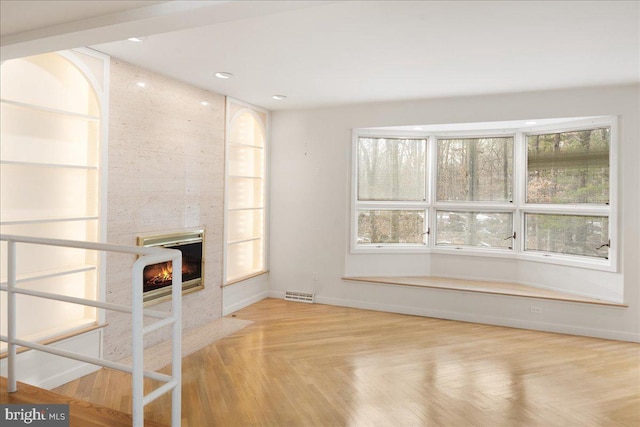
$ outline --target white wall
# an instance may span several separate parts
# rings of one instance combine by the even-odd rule
[[[100,369],[98,366],[34,350],[17,354],[16,360],[16,376],[18,381],[48,389],[54,388]],[[51,347],[62,350],[74,352],[89,357],[99,358],[102,330],[98,329],[66,339],[50,345]],[[9,361],[5,358],[0,361],[0,376],[8,377],[7,365]]]
[[[640,89],[638,85],[621,86],[358,105],[322,109],[276,112],[272,115],[270,286],[271,296],[282,296],[285,290],[315,291],[317,302],[398,312],[628,340],[640,341],[640,269],[638,259],[640,244],[640,172],[639,119]],[[439,124],[566,117],[600,116],[616,114],[619,118],[619,176],[620,270],[615,274],[506,259],[409,254],[349,254],[350,169],[351,130],[363,127]],[[600,288],[619,289],[623,284],[625,309],[510,297],[348,282],[342,281],[341,276],[352,275],[412,275],[467,276],[479,279],[509,280],[515,274],[519,281],[535,285],[559,287],[588,294]],[[541,307],[541,314],[530,313],[530,305]],[[313,281],[313,272],[319,272],[319,281]]]
[[[222,311],[222,315],[225,316],[257,302],[269,296],[269,275],[267,273],[226,286],[222,288],[222,300],[223,304]]]

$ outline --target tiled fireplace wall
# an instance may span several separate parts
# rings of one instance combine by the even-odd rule
[[[204,253],[204,290],[185,295],[183,299],[183,328],[190,328],[204,324],[221,316],[222,295],[221,288],[222,273],[224,172],[224,97],[150,72],[111,58],[108,165],[107,242],[134,246],[138,235],[204,227],[206,231]],[[103,356],[116,361],[131,354],[131,317],[127,314],[107,312]],[[107,271],[106,298],[108,302],[129,304],[131,299],[131,281],[130,274],[133,258],[115,254],[107,259]],[[145,346],[152,345],[170,336],[170,328],[164,328],[154,334],[145,335]],[[170,305],[166,302],[153,307],[164,310]],[[145,82],[145,87],[138,86],[138,82]]]

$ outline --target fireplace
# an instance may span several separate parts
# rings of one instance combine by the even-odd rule
[[[184,294],[196,291],[204,288],[203,276],[204,272],[203,255],[204,230],[190,230],[181,232],[159,235],[142,236],[138,237],[138,246],[144,246],[165,247],[171,249],[176,249],[182,251],[182,293]],[[145,305],[161,302],[170,298],[172,279],[172,265],[171,261],[150,265],[145,268],[143,274],[143,300]]]

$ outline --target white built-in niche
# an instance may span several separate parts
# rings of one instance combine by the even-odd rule
[[[2,234],[23,235],[100,242],[103,231],[101,225],[101,178],[104,160],[101,151],[106,119],[108,64],[108,57],[88,50],[52,53],[6,61],[1,65],[0,228]],[[19,283],[20,287],[84,298],[99,299],[100,258],[96,251],[18,244],[18,280],[30,279]],[[22,295],[17,295],[17,333],[20,338],[47,339],[82,329],[100,322],[97,309]],[[0,292],[2,317],[1,334],[7,334],[6,293]],[[2,281],[6,283],[6,243],[2,242],[2,274]]]
[[[227,122],[225,200],[225,242],[224,284],[228,285],[262,273],[266,271],[266,235],[265,231],[266,209],[266,150],[267,146],[266,135],[267,112],[239,101],[227,98]]]

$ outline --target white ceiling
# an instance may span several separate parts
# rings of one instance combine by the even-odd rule
[[[157,2],[123,1],[69,2],[65,1],[19,2],[2,1],[3,59],[50,50],[86,45],[131,63],[219,93],[223,93],[272,110],[319,107],[342,104],[486,94],[640,82],[640,3],[636,1],[348,1],[342,2],[320,1],[187,1]],[[235,77],[225,81],[212,77],[215,71],[231,72]],[[39,14],[24,13],[34,3],[42,3]],[[83,9],[66,14],[70,3],[83,3]],[[143,44],[126,41],[131,36],[147,36]],[[288,96],[283,102],[270,99],[275,93]],[[11,3],[21,3],[20,7],[7,7]]]
[[[28,1],[2,0],[0,4],[0,36],[5,36],[37,30],[43,28],[91,18],[98,16],[117,13],[163,2],[142,0],[138,1],[106,1],[102,0],[86,1],[60,0],[62,1],[32,0]]]

